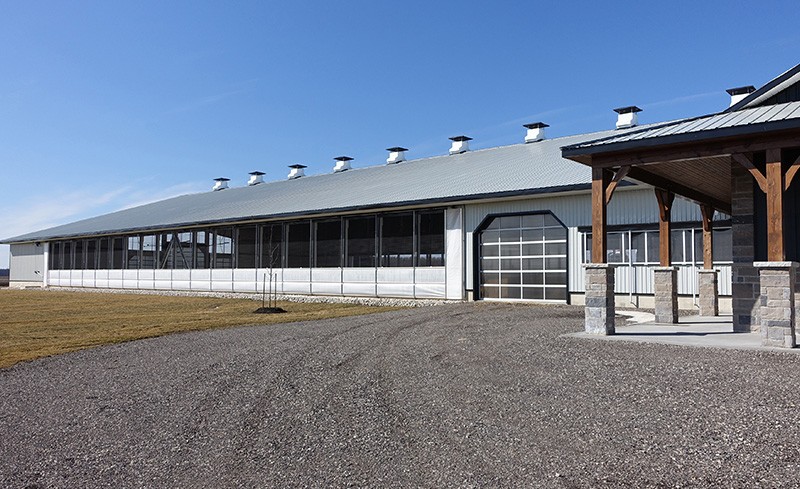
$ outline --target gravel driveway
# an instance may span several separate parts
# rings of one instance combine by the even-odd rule
[[[582,308],[475,303],[447,305],[317,322],[240,328],[175,335],[72,353],[0,370],[0,486],[5,487],[433,487],[798,487],[800,476],[800,431],[798,421],[800,362],[797,355],[584,340],[559,336],[582,328]]]

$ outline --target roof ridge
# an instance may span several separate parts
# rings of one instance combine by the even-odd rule
[[[770,80],[761,87],[749,94],[745,98],[721,112],[725,113],[733,112],[753,108],[745,106],[763,95],[800,72],[800,64],[797,64],[780,74]]]

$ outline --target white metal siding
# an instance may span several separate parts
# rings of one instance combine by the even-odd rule
[[[591,226],[591,195],[589,191],[582,193],[536,197],[525,199],[465,205],[465,230],[469,232],[474,231],[487,215],[537,211],[550,211],[568,227]],[[652,188],[618,188],[608,208],[608,225],[649,224],[658,223],[659,218],[656,200]],[[677,197],[673,206],[672,215],[672,222],[699,222],[701,218],[699,206],[692,202]],[[714,219],[728,218],[717,214]]]
[[[465,263],[464,256],[464,243],[463,212],[461,208],[450,208],[446,209],[445,254],[446,252],[445,265],[446,272],[445,281],[446,298],[460,300],[464,298],[465,283],[464,280],[465,275],[464,270]],[[432,294],[431,290],[426,290],[425,294]],[[420,268],[421,273],[424,269]]]
[[[380,267],[376,268],[331,268],[273,269],[273,290],[288,294],[337,295],[446,299],[446,267]],[[213,270],[201,269],[179,270],[57,270],[48,272],[51,285],[70,287],[125,288],[141,289],[240,292],[258,293],[265,287],[269,289],[268,269],[219,269]]]
[[[577,227],[570,227],[568,230],[568,290],[571,292],[585,290],[585,274],[582,265],[581,255],[583,248],[582,242],[583,234],[579,233]]]
[[[45,248],[42,244],[26,243],[20,244],[12,244],[10,247],[10,281],[33,282],[42,282],[45,271]]]

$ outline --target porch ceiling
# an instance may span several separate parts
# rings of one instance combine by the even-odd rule
[[[708,204],[726,213],[730,213],[731,201],[731,189],[730,185],[731,167],[731,160],[729,156],[710,157],[671,161],[632,168],[628,176],[645,183],[671,191],[701,203]]]

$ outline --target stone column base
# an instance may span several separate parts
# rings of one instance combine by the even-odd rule
[[[585,331],[590,334],[611,335],[615,333],[615,300],[614,296],[615,272],[613,265],[605,264],[585,264],[586,279],[585,308]]]
[[[715,269],[702,269],[698,271],[699,283],[699,312],[700,316],[719,316],[718,284],[718,271]]]
[[[669,267],[658,267],[654,269],[655,323],[678,323],[678,303],[677,280],[677,267],[671,266]]]
[[[760,300],[760,328],[762,346],[768,346],[792,348],[796,346],[795,333],[796,325],[795,292],[796,272],[799,264],[795,262],[755,262],[754,265],[759,271],[761,295]]]

